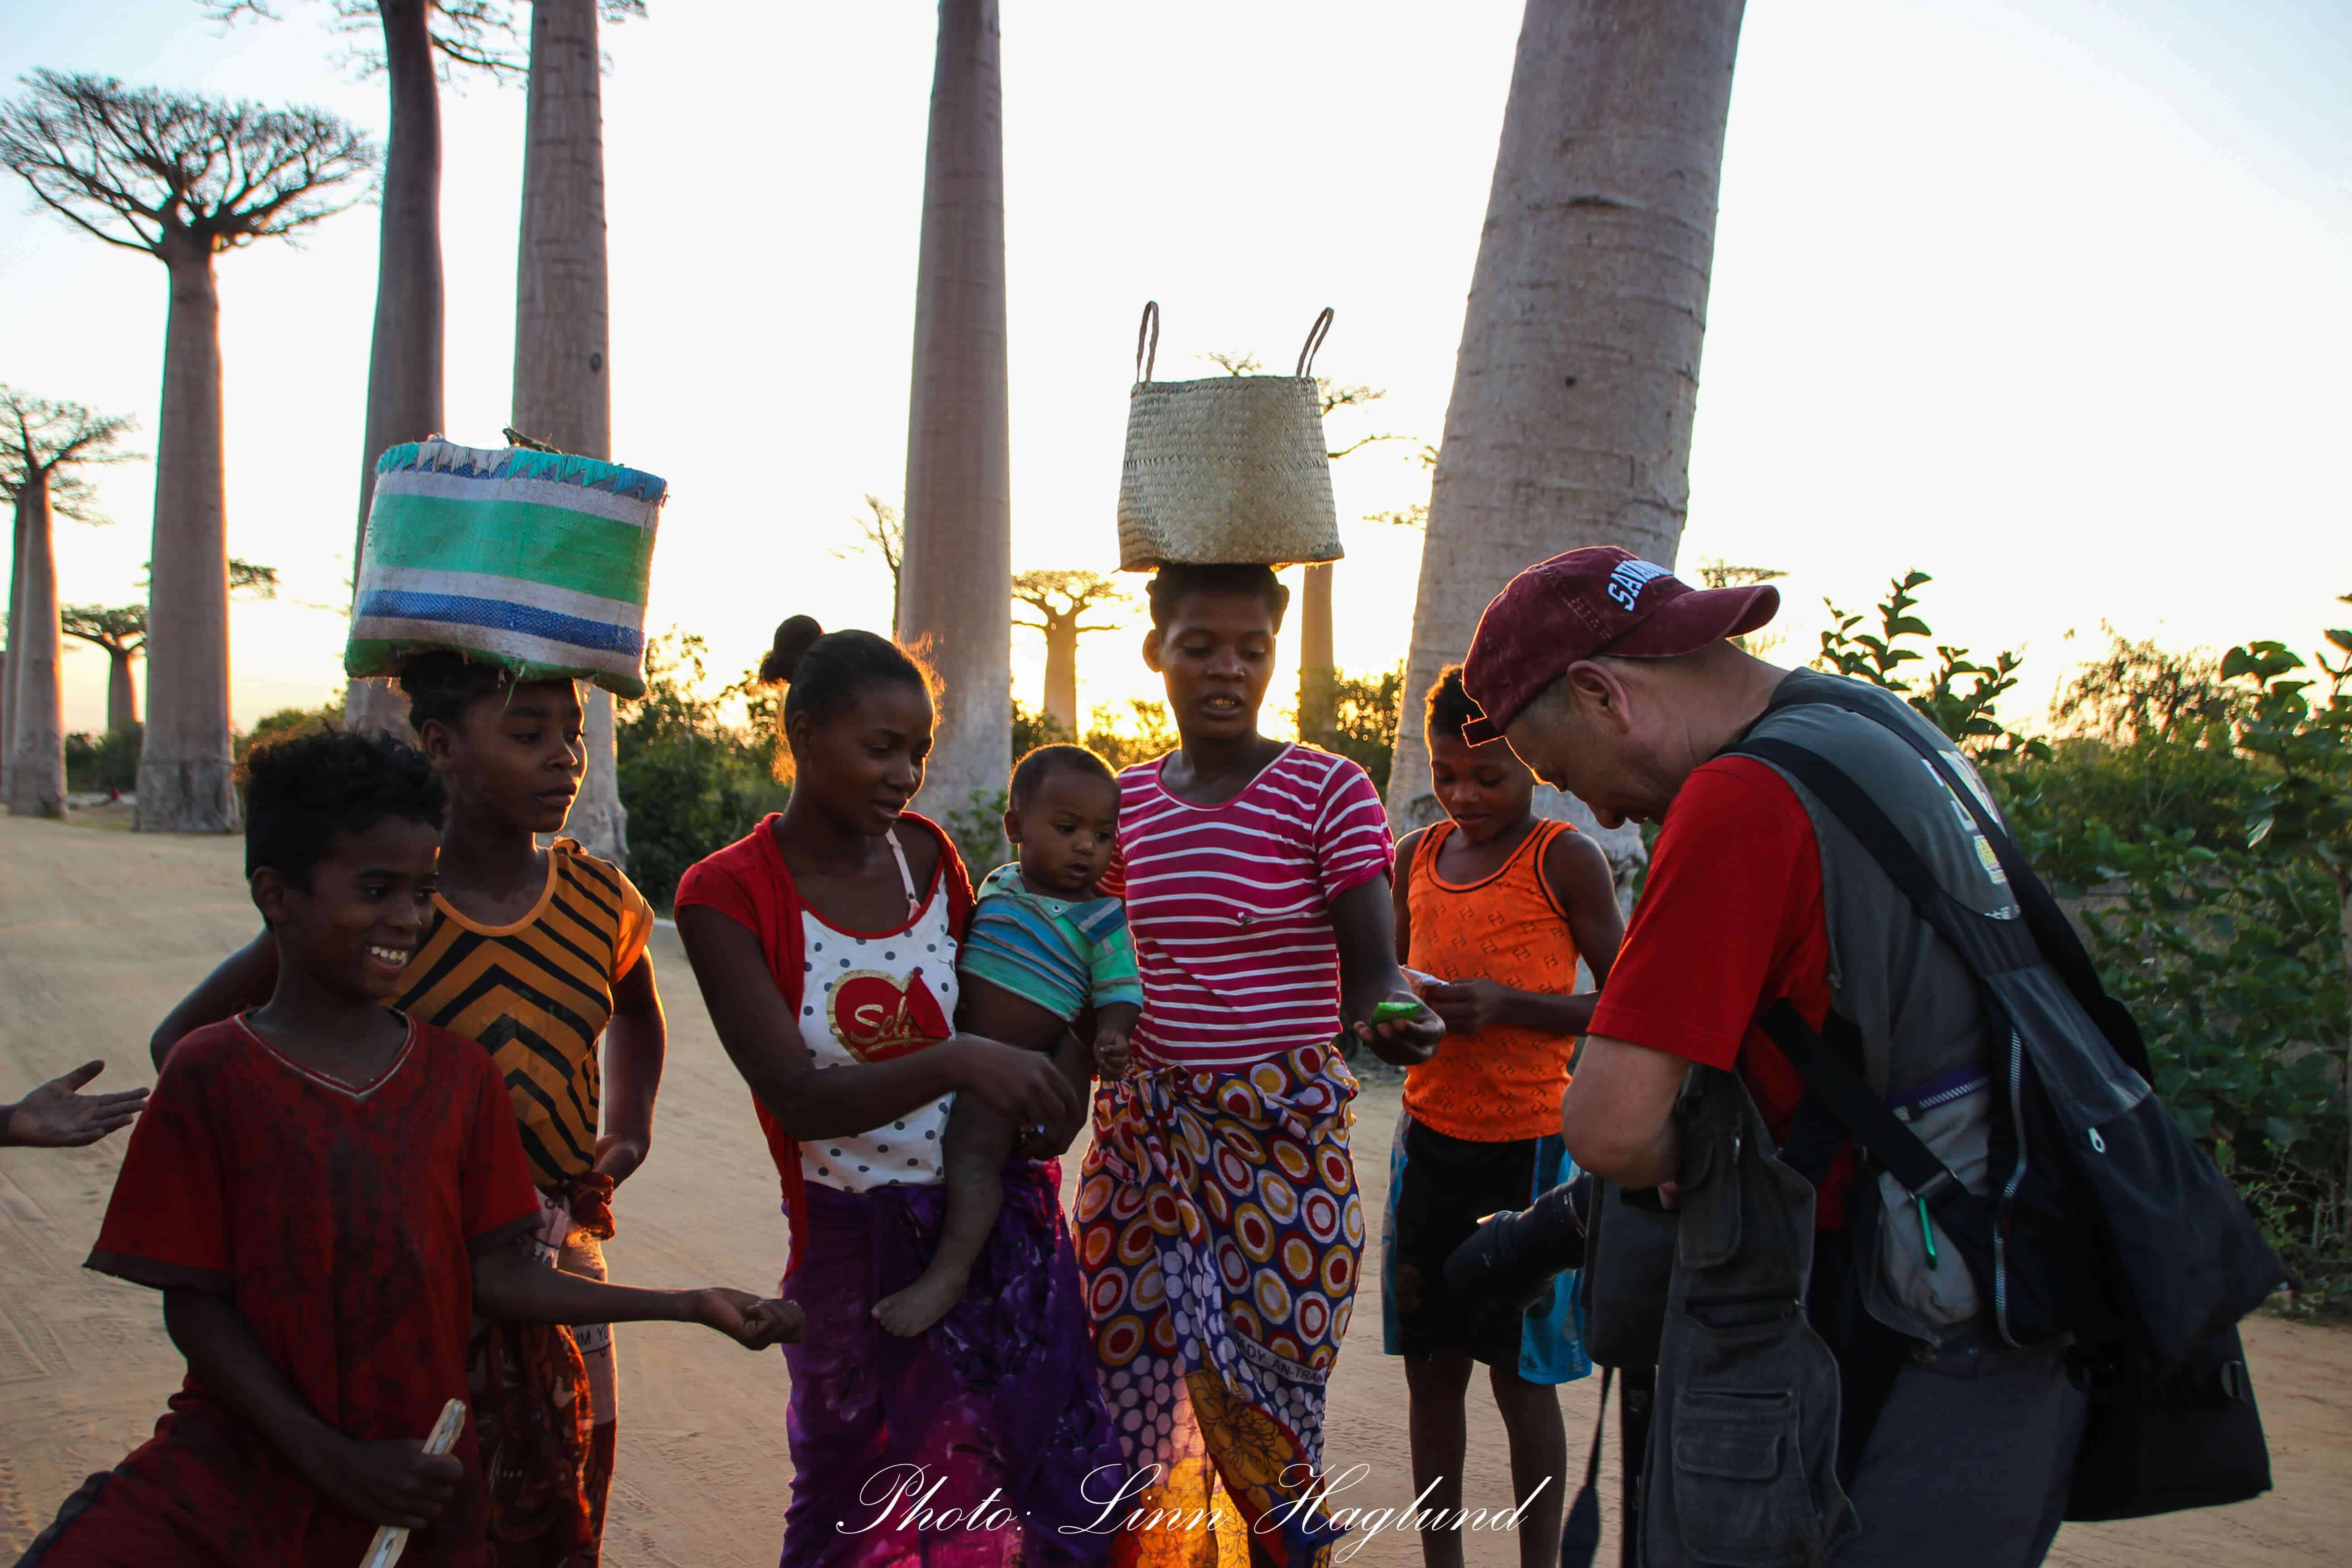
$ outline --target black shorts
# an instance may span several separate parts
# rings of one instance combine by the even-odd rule
[[[1523,1209],[1531,1201],[1539,1140],[1531,1138],[1492,1142],[1457,1140],[1408,1119],[1403,1163],[1393,1194],[1393,1277],[1391,1282],[1401,1333],[1401,1353],[1424,1358],[1454,1345],[1465,1346],[1476,1361],[1517,1373],[1520,1364],[1526,1314],[1506,1303],[1466,1311],[1450,1300],[1443,1277],[1446,1259],[1484,1217],[1497,1211]]]

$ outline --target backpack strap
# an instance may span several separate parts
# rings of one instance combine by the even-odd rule
[[[1759,1024],[1822,1104],[1894,1178],[1930,1210],[1938,1210],[1966,1192],[1958,1179],[1812,1027],[1785,996],[1766,1011]],[[1852,1031],[1852,1023],[1832,1012],[1828,1027]]]
[[[2054,968],[2126,1065],[2152,1085],[2154,1077],[2144,1037],[2131,1012],[2108,994],[2075,929],[1998,816],[1987,809],[1973,786],[1957,775],[1947,755],[1858,692],[1834,687],[1774,700],[1771,709],[1819,702],[1863,716],[1896,735],[1926,760],[1958,799],[1993,848],[2042,957]]]

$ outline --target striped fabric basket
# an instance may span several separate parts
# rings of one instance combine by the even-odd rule
[[[519,448],[481,449],[430,439],[392,447],[379,460],[345,661],[351,677],[394,676],[408,656],[429,649],[452,649],[507,666],[521,679],[584,678],[624,698],[643,695],[644,614],[665,479],[641,471],[578,456]]]

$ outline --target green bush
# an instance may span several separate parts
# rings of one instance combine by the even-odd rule
[[[1999,721],[1993,703],[2016,684],[2016,655],[1976,665],[1963,649],[1937,646],[1933,664],[1916,646],[1933,639],[1913,591],[1930,580],[1916,572],[1896,581],[1871,634],[1859,631],[1864,617],[1838,615],[1816,664],[1897,690],[1978,757],[2024,850],[2058,894],[2078,909],[2087,945],[2109,988],[2143,1026],[2159,1092],[2180,1125],[2230,1173],[2305,1287],[2305,1303],[2339,1310],[2352,1287],[2352,1206],[2347,1206],[2347,1102],[2344,1058],[2352,1024],[2346,957],[2352,717],[2347,670],[2321,661],[2332,687],[2315,701],[2298,659],[2276,644],[2253,644],[2218,660],[2115,638],[2106,655],[2082,669],[2054,706],[2055,741],[2021,738]],[[2330,632],[2337,647],[2352,650],[2352,635]]]
[[[75,732],[66,735],[64,746],[68,792],[87,795],[114,789],[129,792],[135,789],[142,742],[141,730],[100,733]]]
[[[628,816],[629,875],[656,907],[668,908],[679,878],[696,861],[738,838],[789,799],[789,789],[774,780],[773,697],[744,682],[712,698],[700,694],[707,676],[703,638],[672,632],[648,645],[646,696],[623,708],[616,721],[617,786]],[[724,704],[734,696],[746,700],[747,722],[735,726],[723,718]]]

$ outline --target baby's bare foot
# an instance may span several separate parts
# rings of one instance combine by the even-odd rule
[[[934,1268],[910,1286],[882,1300],[874,1307],[872,1316],[886,1331],[899,1338],[918,1337],[941,1320],[962,1296],[968,1280],[965,1273]]]

